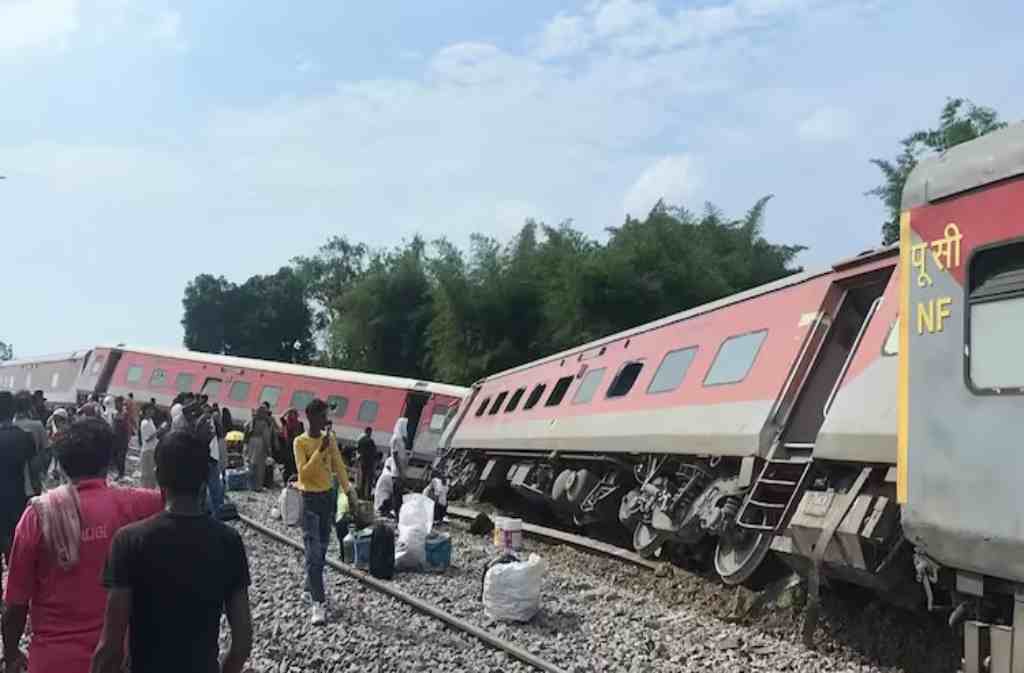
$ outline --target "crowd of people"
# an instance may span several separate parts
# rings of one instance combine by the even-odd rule
[[[301,525],[305,550],[305,589],[313,624],[324,624],[331,609],[322,578],[332,529],[341,541],[345,531],[337,526],[339,501],[373,500],[378,516],[397,516],[401,503],[401,476],[408,467],[407,419],[398,420],[382,461],[370,426],[353,446],[340,447],[331,425],[328,404],[316,398],[304,409],[307,428],[294,408],[275,419],[268,405],[256,409],[245,426],[236,425],[229,412],[200,395],[179,394],[166,414],[152,399],[138,408],[132,396],[89,397],[81,407],[49,409],[42,394],[0,392],[0,560],[8,566],[3,601],[1,673],[160,671],[241,671],[251,649],[252,631],[248,597],[249,573],[244,545],[238,533],[222,521],[225,505],[223,473],[232,444],[241,445],[257,491],[274,483],[266,459],[280,467],[282,483],[294,483],[303,501]],[[132,440],[139,446],[139,488],[116,482],[126,477],[126,457]],[[220,615],[227,614],[232,643],[224,661],[217,662]],[[445,486],[435,477],[427,490],[443,503]],[[30,622],[32,636],[26,657],[19,646]]]
[[[154,437],[158,408],[151,404],[136,427],[132,405],[123,399],[89,400],[77,411],[57,410],[49,414],[44,406],[26,404],[33,396],[0,391],[0,551],[7,568],[2,620],[3,672],[119,673],[123,671],[241,671],[251,649],[252,632],[248,595],[249,574],[244,545],[237,531],[212,517],[207,495],[212,434],[207,413]],[[153,480],[158,489],[117,487],[107,477],[124,476],[124,455],[137,426],[143,451],[151,443]],[[222,663],[218,661],[221,614],[227,614],[232,643]],[[19,646],[30,622],[32,632],[27,656]]]

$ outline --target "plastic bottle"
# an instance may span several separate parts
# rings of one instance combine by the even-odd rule
[[[342,545],[342,550],[343,562],[350,565],[354,563],[355,538],[352,530],[350,529],[346,536],[343,538]]]

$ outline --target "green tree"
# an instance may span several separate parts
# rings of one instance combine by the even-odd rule
[[[997,112],[990,108],[978,106],[965,98],[948,98],[943,108],[936,128],[918,131],[901,140],[901,152],[892,160],[875,158],[870,161],[881,170],[884,180],[882,184],[868,191],[866,195],[879,197],[888,212],[888,218],[882,225],[883,244],[890,244],[899,240],[899,221],[903,188],[908,177],[922,155],[928,152],[942,152],[956,145],[976,138],[1006,126],[1005,122],[1000,121]]]
[[[229,314],[236,318],[227,327],[229,353],[238,356],[304,363],[310,362],[316,351],[313,336],[313,312],[306,298],[304,281],[290,266],[283,266],[276,274],[252,277],[236,289],[231,299],[233,306]]]
[[[426,244],[417,236],[401,248],[371,253],[365,270],[353,278],[339,294],[329,299],[329,311],[332,316],[327,335],[327,347],[330,365],[357,370],[426,379],[426,329],[430,319],[430,283],[426,270]]]
[[[7,361],[13,359],[13,347],[10,345],[0,340],[0,361]]]
[[[237,287],[222,276],[215,277],[209,274],[200,274],[186,285],[183,301],[184,314],[181,322],[184,328],[184,344],[187,349],[206,353],[225,354],[231,350],[228,340],[229,326],[235,318],[235,305],[232,300],[237,292]]]
[[[187,348],[198,351],[283,361],[309,362],[315,353],[313,337],[313,312],[306,300],[304,280],[290,267],[282,267],[276,274],[250,277],[243,285],[237,285],[224,278],[205,274],[199,275],[187,285],[183,301],[184,315],[182,322],[185,333],[184,343]]]
[[[292,261],[293,266],[305,284],[307,297],[313,307],[315,332],[324,339],[328,338],[331,325],[337,318],[335,299],[345,293],[353,282],[365,271],[369,252],[365,245],[352,243],[342,236],[334,236],[313,255],[296,257]]]

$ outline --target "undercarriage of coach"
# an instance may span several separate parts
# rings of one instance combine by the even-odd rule
[[[563,524],[578,528],[588,526],[612,533],[616,523],[623,526],[637,552],[648,557],[667,551],[674,561],[708,568],[714,554],[714,567],[722,576],[735,578],[736,583],[747,580],[766,557],[772,536],[739,529],[734,522],[750,483],[741,479],[739,460],[660,454],[611,456],[546,453],[543,459],[527,454],[460,451],[452,454],[448,465],[452,498],[479,498],[504,486],[532,505],[543,506]]]

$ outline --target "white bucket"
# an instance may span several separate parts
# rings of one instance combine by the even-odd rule
[[[522,546],[522,520],[517,518],[503,517],[495,517],[494,540],[495,546],[501,549],[514,550],[519,550]]]

